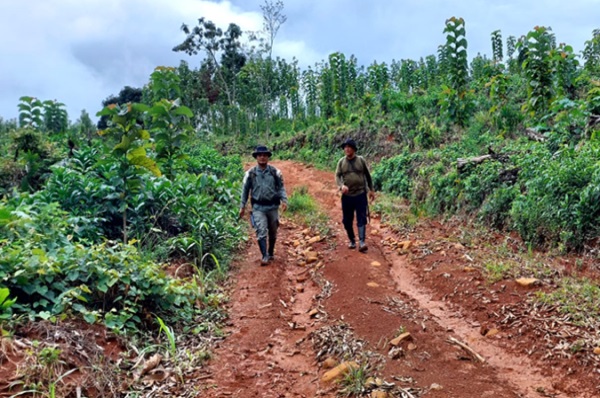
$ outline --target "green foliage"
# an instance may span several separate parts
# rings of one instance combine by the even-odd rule
[[[190,109],[182,105],[180,99],[172,100],[164,99],[154,104],[148,111],[148,115],[151,117],[150,128],[156,144],[156,158],[163,169],[167,178],[172,179],[176,170],[178,161],[186,157],[182,150],[185,143],[189,139],[193,129],[189,121],[194,116]]]
[[[158,324],[159,322],[160,328],[159,333],[163,332],[167,338],[169,343],[168,347],[168,351],[174,359],[176,357],[177,351],[176,343],[175,334],[172,328],[166,325],[164,321],[160,317],[156,317]]]
[[[479,210],[479,218],[483,223],[499,230],[507,229],[510,225],[510,212],[513,203],[519,192],[516,185],[510,186],[502,185],[492,191],[484,200]]]
[[[144,103],[150,105],[165,100],[169,100],[173,101],[181,97],[181,78],[177,73],[175,68],[159,66],[155,68],[154,72],[150,75],[150,82],[143,92]]]
[[[241,46],[240,39],[242,35],[242,31],[237,24],[231,23],[226,31],[219,28],[212,22],[202,17],[198,19],[198,25],[191,30],[185,23],[181,28],[186,35],[185,40],[180,44],[174,47],[173,51],[179,52],[182,51],[190,55],[194,55],[200,52],[205,52],[215,69],[217,81],[227,98],[227,104],[232,105],[236,103],[235,77],[240,71],[246,62],[247,58],[240,50]],[[217,53],[221,54],[220,60],[217,60]]]
[[[18,299],[15,309],[44,319],[50,319],[66,312],[78,313],[91,323],[101,319],[109,327],[117,330],[134,329],[142,326],[146,315],[150,312],[165,314],[169,319],[189,317],[193,312],[194,301],[197,297],[197,291],[189,281],[175,280],[167,275],[161,265],[145,260],[135,248],[108,241],[100,245],[86,246],[73,240],[74,226],[66,213],[58,209],[56,204],[35,203],[31,204],[2,204],[0,227],[5,240],[0,258],[0,279]]]
[[[33,191],[38,189],[43,184],[49,170],[50,165],[59,159],[58,151],[55,148],[41,132],[30,127],[13,130],[10,135],[10,150],[12,157],[6,157],[0,160],[0,194],[9,192],[12,188],[19,188],[23,190]]]
[[[503,58],[503,52],[502,35],[500,30],[496,30],[491,33],[492,47],[493,60],[497,63],[502,62]]]
[[[44,131],[48,133],[54,134],[61,133],[66,131],[68,126],[68,116],[67,112],[65,108],[65,104],[59,102],[55,100],[51,101],[49,100],[43,102],[44,114]]]
[[[293,191],[288,200],[288,211],[293,218],[297,218],[303,223],[308,226],[316,228],[323,235],[327,235],[329,232],[329,227],[326,225],[328,220],[327,215],[321,212],[316,201],[308,192],[308,187],[302,186]]]
[[[6,320],[10,318],[12,314],[12,308],[11,310],[12,305],[16,302],[16,299],[9,299],[10,290],[4,287],[0,287],[0,320]]]
[[[120,203],[119,207],[122,214],[122,222],[123,242],[127,242],[128,238],[127,229],[127,211],[131,194],[137,191],[140,185],[138,169],[148,170],[156,176],[160,176],[161,172],[156,163],[146,152],[151,146],[149,142],[150,138],[149,132],[140,124],[139,120],[144,112],[148,110],[147,106],[140,104],[133,104],[129,103],[124,105],[109,105],[96,115],[110,117],[108,128],[99,133],[103,136],[109,136],[118,143],[112,148],[113,157],[106,160],[109,162],[114,161],[118,166],[118,176],[122,181],[120,193]]]
[[[343,379],[340,382],[341,387],[340,390],[340,394],[348,397],[353,396],[363,396],[367,391],[367,381],[369,377],[370,370],[368,365],[362,365],[362,364],[357,367],[353,367],[345,374]]]
[[[583,326],[587,325],[589,319],[597,318],[600,314],[600,289],[596,283],[588,279],[568,278],[561,278],[557,289],[547,293],[541,291],[537,292],[536,299],[541,302],[549,304],[554,306],[558,306],[558,311],[562,314],[566,315],[574,324]]]
[[[405,151],[401,154],[391,158],[383,159],[375,166],[372,172],[372,177],[374,186],[377,191],[382,190],[386,192],[393,193],[405,198],[410,198],[412,187],[411,177],[413,177],[414,164],[419,161],[420,157],[418,153],[412,153]]]
[[[43,126],[43,102],[38,99],[34,97],[24,96],[19,99],[20,103],[18,104],[19,112],[19,125],[22,127],[28,127],[32,129],[41,129]]]
[[[444,47],[445,57],[447,64],[447,69],[449,86],[455,91],[459,93],[463,92],[466,88],[468,76],[467,45],[465,23],[463,18],[453,17],[446,20],[444,31],[446,35],[446,43]]]
[[[304,186],[295,190],[290,196],[288,203],[288,211],[293,214],[301,214],[306,215],[317,211],[317,205],[315,201],[308,193],[308,188]]]
[[[424,116],[419,119],[419,122],[416,127],[416,133],[414,139],[415,145],[419,148],[425,149],[429,149],[435,147],[440,142],[441,136],[441,132],[439,128],[434,121],[430,120],[428,117]]]
[[[590,143],[577,148],[564,147],[559,152],[552,154],[543,149],[537,148],[519,160],[518,165],[522,170],[521,175],[523,180],[522,193],[515,199],[510,213],[516,229],[526,240],[536,244],[547,244],[553,242],[561,242],[565,247],[580,248],[587,239],[597,237],[600,233],[598,228],[600,216],[600,174],[599,170],[600,148],[597,144]]]
[[[592,38],[585,42],[585,47],[583,51],[583,57],[585,61],[584,68],[593,75],[599,78],[600,74],[600,29],[594,29],[592,33]]]
[[[525,109],[533,115],[541,116],[547,109],[554,94],[552,76],[552,63],[551,52],[554,48],[554,42],[555,40],[550,28],[537,26],[527,34],[523,41],[517,42],[517,48],[522,52],[524,59],[522,66],[525,75],[528,81],[528,101],[525,105]]]

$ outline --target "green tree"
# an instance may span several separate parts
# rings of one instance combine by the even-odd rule
[[[42,128],[44,123],[43,114],[44,105],[42,101],[34,97],[24,96],[19,99],[20,103],[18,104],[19,114],[19,127],[26,127],[36,129],[38,130]]]
[[[191,29],[184,23],[180,29],[187,35],[184,41],[172,49],[176,52],[184,52],[189,55],[196,55],[199,53],[204,53],[215,67],[215,72],[218,80],[223,89],[226,96],[228,105],[236,104],[235,78],[246,62],[247,57],[241,52],[241,46],[240,39],[242,35],[242,31],[238,25],[231,23],[225,32],[216,26],[213,22],[202,17],[198,19],[198,25]],[[220,60],[216,57],[221,54]]]
[[[550,28],[536,26],[523,40],[517,43],[517,47],[521,52],[520,58],[523,58],[522,67],[528,82],[528,100],[524,108],[533,115],[541,116],[547,111],[551,100],[554,94],[553,73],[551,52],[554,48],[555,40]]]
[[[503,52],[502,37],[501,32],[500,30],[496,30],[491,33],[492,46],[493,62],[498,63],[502,62],[503,58]]]
[[[118,142],[112,149],[112,160],[116,163],[122,183],[122,191],[120,197],[120,209],[122,216],[123,240],[126,245],[128,240],[127,227],[127,211],[131,194],[140,188],[140,180],[137,171],[141,169],[149,171],[156,176],[160,177],[161,173],[155,161],[148,156],[147,151],[151,146],[149,133],[139,122],[148,108],[145,104],[133,103],[119,105],[113,104],[107,106],[96,115],[99,116],[107,116],[109,120],[107,129],[101,131],[100,135],[111,137]]]
[[[113,104],[116,105],[120,105],[130,103],[138,103],[142,102],[143,92],[141,88],[136,88],[128,86],[125,86],[119,93],[117,96],[111,95],[105,99],[102,103],[103,108]],[[97,126],[98,130],[102,130],[107,128],[108,115],[104,115],[100,117]]]
[[[592,39],[585,42],[585,47],[582,54],[585,61],[584,63],[584,67],[588,72],[597,77],[600,76],[600,29],[594,29],[592,33]]]
[[[97,130],[88,112],[84,109],[82,110],[79,118],[75,124],[77,128],[77,131],[81,137],[86,137],[89,146],[91,144],[93,135],[95,134]]]
[[[65,108],[65,104],[61,103],[56,100],[48,100],[43,102],[43,106],[44,112],[43,116],[44,120],[44,130],[48,133],[56,134],[61,133],[66,131],[68,127],[68,116],[67,112]]]

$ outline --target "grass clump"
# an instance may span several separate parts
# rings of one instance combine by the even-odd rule
[[[319,209],[319,206],[315,199],[308,193],[308,188],[305,186],[301,186],[294,190],[288,199],[288,211],[291,217],[297,221],[308,226],[315,228],[324,236],[329,233],[328,218],[326,214]]]

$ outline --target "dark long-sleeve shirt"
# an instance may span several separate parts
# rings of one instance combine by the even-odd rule
[[[355,196],[368,191],[366,190],[374,191],[372,180],[369,170],[363,157],[359,156],[354,156],[351,160],[344,156],[338,162],[335,175],[336,175],[336,183],[340,188],[345,184],[348,188],[347,196]]]

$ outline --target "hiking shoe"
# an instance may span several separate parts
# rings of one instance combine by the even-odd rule
[[[363,241],[360,241],[359,246],[359,252],[364,252],[368,250],[367,244]]]
[[[261,260],[261,266],[263,266],[268,265],[269,261],[269,256],[263,256]]]
[[[273,255],[268,255],[268,261],[270,262],[275,261],[275,256]]]
[[[356,247],[356,243],[353,241],[351,241],[348,246],[349,249],[355,249]]]

